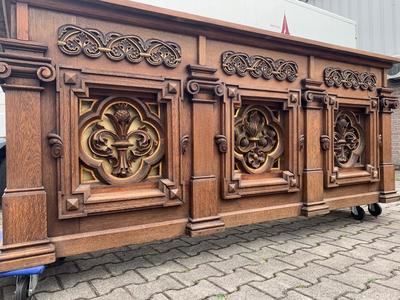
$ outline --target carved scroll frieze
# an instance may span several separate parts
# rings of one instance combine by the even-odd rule
[[[245,53],[231,51],[222,52],[222,68],[225,73],[229,75],[236,74],[243,77],[249,74],[252,78],[257,78],[261,77],[267,80],[274,78],[280,81],[286,80],[290,82],[295,81],[298,75],[298,65],[294,62],[281,59],[275,60],[271,58],[258,55],[251,56]]]
[[[336,87],[340,87],[342,86],[346,88],[359,89],[364,90],[368,90],[372,91],[376,86],[377,79],[375,74],[366,72],[359,72],[348,69],[343,70],[339,68],[329,67],[324,70],[324,80],[326,85],[331,87],[335,86]]]
[[[163,134],[160,120],[148,111],[148,108],[137,99],[131,98],[110,97],[95,104],[91,110],[83,115],[80,126],[81,138],[81,158],[86,165],[100,178],[110,183],[114,183],[122,179],[131,182],[136,182],[140,181],[146,177],[152,167],[159,163],[163,155],[164,150],[163,145]]]
[[[74,56],[83,54],[91,58],[97,58],[105,54],[110,60],[117,61],[126,60],[131,63],[136,64],[144,60],[151,65],[156,66],[163,64],[168,67],[175,68],[181,61],[181,50],[179,45],[173,42],[163,41],[156,39],[152,39],[144,40],[140,37],[135,35],[124,35],[114,32],[110,32],[104,35],[101,31],[94,29],[86,29],[73,25],[64,25],[59,28],[58,33],[58,47],[65,54]]]
[[[334,149],[335,163],[338,167],[345,168],[352,167],[360,163],[360,158],[364,150],[365,146],[365,140],[363,130],[359,123],[355,114],[349,111],[342,111],[338,113],[335,121],[334,132]]]
[[[63,157],[63,144],[62,140],[60,136],[54,133],[49,133],[47,137],[51,150],[51,155],[55,158],[59,158]]]
[[[267,107],[256,105],[250,105],[241,109],[235,119],[235,140],[234,149],[235,161],[240,169],[248,173],[262,173],[271,170],[274,163],[283,153],[283,140],[282,131],[279,124],[271,112]]]

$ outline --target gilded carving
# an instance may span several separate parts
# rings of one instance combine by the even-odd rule
[[[374,73],[362,72],[362,73],[348,69],[344,70],[339,68],[329,67],[324,70],[324,78],[326,85],[330,86],[350,88],[355,89],[368,90],[372,91],[376,86],[377,79]]]
[[[364,150],[365,146],[363,130],[359,124],[356,117],[354,113],[347,111],[342,111],[338,113],[335,121],[334,132],[334,147],[335,161],[337,166],[344,168],[352,167],[359,163],[360,158]]]
[[[83,54],[91,58],[97,58],[105,54],[110,60],[117,61],[126,60],[131,63],[137,64],[145,60],[151,65],[157,66],[163,64],[168,67],[175,68],[181,61],[181,50],[179,45],[173,42],[163,41],[156,39],[152,39],[144,40],[140,37],[135,35],[124,35],[114,32],[110,32],[104,35],[101,31],[94,29],[86,29],[73,25],[62,25],[58,31],[58,47],[65,54],[74,56]]]
[[[240,109],[235,120],[235,140],[234,149],[235,161],[240,169],[248,173],[260,173],[271,170],[276,159],[278,159],[283,153],[282,131],[278,121],[271,111],[267,107],[256,105],[249,105]]]
[[[148,108],[137,99],[131,98],[110,97],[96,103],[91,110],[82,116],[81,127],[81,157],[85,164],[95,171],[96,175],[108,182],[112,182],[119,179],[125,179],[131,181],[140,181],[148,175],[151,167],[159,163],[163,155],[163,135],[161,125],[159,119],[149,112]]]
[[[261,77],[267,80],[274,78],[280,81],[286,80],[290,82],[295,81],[298,75],[298,65],[294,62],[281,59],[275,60],[271,58],[258,55],[250,56],[245,53],[231,51],[222,52],[222,68],[225,73],[229,75],[236,74],[243,77],[249,74],[254,78],[258,78]]]

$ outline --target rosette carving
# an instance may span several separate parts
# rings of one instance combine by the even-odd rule
[[[334,134],[334,153],[336,165],[343,168],[353,167],[358,163],[361,156],[363,152],[365,147],[364,134],[362,129],[358,122],[356,117],[354,113],[347,111],[343,111],[338,113],[335,121]]]
[[[163,135],[161,125],[158,118],[154,117],[139,100],[127,98],[111,97],[102,101],[92,111],[82,116],[81,129],[81,157],[84,163],[92,169],[102,178],[106,181],[111,183],[117,179],[122,179],[136,182],[145,178],[150,170],[150,168],[160,162],[163,155]]]
[[[243,77],[248,74],[255,78],[261,77],[267,80],[274,78],[280,81],[286,80],[292,82],[298,77],[298,65],[294,62],[281,59],[275,60],[271,58],[258,55],[250,56],[245,53],[231,51],[227,51],[222,54],[222,68],[226,74],[231,75],[236,74]]]
[[[274,163],[283,153],[282,131],[278,122],[271,112],[267,107],[256,105],[250,105],[240,110],[235,120],[235,139],[234,150],[235,160],[240,169],[248,173],[262,173],[271,170]]]
[[[141,37],[134,35],[123,35],[119,33],[112,32],[105,34],[95,29],[84,29],[74,25],[64,25],[59,28],[58,33],[58,47],[64,54],[76,56],[82,53],[91,58],[97,58],[104,54],[110,59],[114,61],[126,60],[134,64],[140,63],[141,61],[145,60],[151,65],[157,66],[163,64],[168,67],[175,68],[181,61],[181,50],[179,45],[173,42],[163,41],[156,39],[149,39],[145,41]]]
[[[350,88],[355,89],[368,90],[372,91],[376,86],[377,79],[375,74],[366,72],[361,73],[348,69],[344,70],[337,68],[329,67],[324,70],[324,78],[326,85],[330,86]]]

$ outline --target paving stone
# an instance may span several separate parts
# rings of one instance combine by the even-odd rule
[[[201,280],[197,285],[178,290],[170,290],[165,292],[171,299],[178,300],[189,300],[187,299],[194,300],[203,299],[207,297],[223,295],[227,293],[222,290],[222,289],[205,280]]]
[[[354,267],[349,267],[349,270],[341,274],[335,275],[330,275],[329,278],[352,286],[360,289],[364,289],[367,288],[367,285],[377,280],[377,279],[381,279],[385,277],[383,276],[366,270],[362,270],[358,268]]]
[[[103,250],[90,253],[88,254],[93,258],[97,258],[103,256],[104,256],[107,254],[112,254],[116,252],[122,252],[127,251],[130,249],[127,245],[126,247],[112,248]],[[85,259],[83,256],[81,259]]]
[[[109,263],[117,263],[122,261],[117,256],[112,253],[110,253],[94,258],[90,259],[78,260],[75,261],[80,270],[84,271],[89,269],[95,266],[101,265]]]
[[[50,293],[48,292],[35,293],[35,298],[38,300],[54,300],[67,299],[90,298],[95,297],[96,295],[87,282],[83,282],[75,286],[76,287],[69,288],[55,292]]]
[[[399,262],[400,262],[400,247],[398,248],[394,248],[391,253],[387,253],[379,255],[377,256],[379,257],[394,261]]]
[[[251,259],[257,262],[262,263],[273,257],[279,256],[283,256],[288,255],[286,253],[275,250],[268,247],[265,247],[259,250],[248,253],[243,253],[240,255]]]
[[[184,271],[187,269],[185,267],[173,261],[166,261],[165,263],[158,266],[151,267],[147,268],[140,268],[136,269],[137,272],[144,277],[149,281],[157,279],[159,276],[173,272],[179,272]]]
[[[129,270],[133,269],[144,268],[154,266],[142,257],[139,257],[128,261],[118,263],[106,264],[105,266],[106,270],[108,270],[113,276],[119,275]]]
[[[390,278],[386,279],[376,280],[375,283],[377,284],[381,284],[389,287],[392,288],[400,290],[400,273],[399,271],[397,272],[393,272],[396,274]]]
[[[177,249],[171,249],[171,250],[161,253],[144,256],[144,258],[152,263],[152,264],[156,265],[160,265],[167,261],[169,261],[178,258],[184,258],[188,257],[188,255]]]
[[[275,299],[259,291],[254,288],[247,285],[244,285],[240,287],[238,291],[232,293],[226,296],[223,296],[223,294],[209,298],[209,300],[223,300],[221,299],[228,300],[270,300]]]
[[[333,241],[333,239],[328,237],[326,237],[319,235],[311,235],[306,237],[298,238],[297,240],[302,243],[313,246],[317,246],[322,243],[330,241]]]
[[[235,272],[221,277],[210,277],[208,280],[218,286],[231,293],[237,290],[239,286],[246,284],[253,281],[260,281],[264,280],[264,278],[257,275],[244,269],[237,269]]]
[[[274,258],[272,258],[267,261],[263,263],[254,266],[250,266],[244,267],[248,270],[249,270],[266,278],[270,278],[274,276],[274,274],[280,272],[284,270],[296,269],[296,267],[294,266],[278,260]]]
[[[332,274],[337,274],[340,272],[337,270],[331,269],[331,268],[320,265],[313,263],[308,263],[307,266],[296,270],[291,270],[283,271],[286,273],[296,277],[307,281],[314,284],[318,283],[318,280],[323,277]]]
[[[158,254],[158,253],[155,249],[150,246],[152,245],[145,245],[147,246],[142,246],[135,249],[131,249],[126,251],[120,252],[115,252],[115,255],[119,257],[120,259],[124,261],[128,261],[138,257],[144,256],[152,254]]]
[[[100,295],[102,295],[110,293],[113,289],[134,283],[136,284],[145,282],[146,281],[133,270],[131,270],[118,276],[112,277],[106,279],[102,279],[92,280],[91,282],[92,284]]]
[[[157,295],[153,295],[150,299],[151,300],[170,300],[169,298],[162,294],[155,294]]]
[[[298,267],[302,267],[306,265],[309,262],[317,259],[321,259],[322,257],[318,255],[312,254],[308,252],[302,250],[298,250],[293,254],[291,254],[283,256],[277,256],[276,259],[280,260]]]
[[[313,229],[299,226],[299,225],[297,222],[295,227],[294,225],[292,229],[289,233],[300,237],[304,237],[312,235],[317,235],[319,232]]]
[[[287,294],[287,296],[281,299],[288,300],[313,300],[313,299],[304,295],[299,293],[300,292],[294,291],[288,291]]]
[[[233,256],[234,255],[251,252],[252,250],[249,249],[239,245],[230,245],[230,246],[223,248],[215,250],[209,250],[210,253],[214,254],[219,257],[225,259],[227,259]]]
[[[151,246],[159,252],[165,252],[175,248],[187,246],[190,246],[190,244],[186,242],[181,239],[176,239],[174,240],[160,244],[154,244]]]
[[[194,245],[186,246],[178,248],[181,251],[190,256],[198,255],[201,252],[213,249],[219,249],[220,247],[214,244],[212,244],[207,241],[203,241],[199,243]]]
[[[381,235],[372,233],[368,232],[370,231],[365,231],[351,236],[351,238],[362,241],[369,242],[370,242],[378,238],[381,238]]]
[[[275,298],[279,298],[284,297],[289,289],[304,287],[311,285],[305,281],[299,279],[295,277],[288,275],[284,273],[279,273],[273,278],[265,281],[259,282],[254,282],[249,284],[254,287],[260,290],[262,290]]]
[[[277,244],[277,243],[267,240],[264,238],[259,238],[249,242],[244,242],[238,243],[238,244],[250,249],[255,250],[260,250],[260,249],[268,246],[271,245]]]
[[[306,288],[299,287],[295,289],[302,294],[304,294],[316,299],[321,300],[330,300],[335,298],[346,293],[352,292],[356,292],[361,291],[355,288],[336,281],[325,278],[321,278],[321,282]]]
[[[278,251],[284,252],[290,254],[294,253],[297,250],[302,249],[311,248],[312,246],[301,243],[294,240],[290,240],[282,244],[275,244],[267,246]]]
[[[246,266],[257,265],[258,263],[253,260],[250,259],[242,256],[242,255],[235,255],[231,257],[231,258],[217,262],[211,262],[208,264],[219,270],[225,273],[232,273],[235,269],[240,268]],[[249,253],[245,253],[244,255],[249,255]]]
[[[72,274],[61,274],[56,276],[60,279],[63,288],[70,288],[81,282],[83,282],[95,279],[99,279],[108,278],[112,275],[108,273],[103,266],[98,266],[86,271],[83,271]]]
[[[384,241],[390,242],[398,244],[400,244],[400,235],[395,234],[389,237],[381,237],[377,240],[379,241],[383,240]]]
[[[94,298],[96,299],[94,300],[117,300],[115,299],[122,300],[131,300],[133,299],[132,295],[122,288],[118,288],[109,293],[109,294]]]
[[[354,265],[357,267],[361,269],[373,271],[373,272],[387,276],[391,275],[393,271],[398,270],[400,270],[400,264],[397,263],[392,261],[377,257],[375,257],[369,262],[364,264],[360,264]]]
[[[125,286],[128,291],[138,299],[149,299],[152,295],[160,293],[170,289],[180,289],[184,286],[178,282],[174,279],[167,275],[165,275],[160,277],[156,280],[140,284],[132,284]]]
[[[346,297],[350,298],[351,299],[363,300],[382,299],[400,299],[400,291],[384,286],[376,284],[371,284],[370,288],[358,294],[352,293],[347,294]]]
[[[42,277],[53,276],[58,274],[73,273],[79,272],[79,270],[77,266],[74,262],[69,262],[71,261],[67,262],[52,265],[48,268],[46,268],[42,276]]]
[[[209,242],[223,248],[223,247],[227,247],[231,245],[237,244],[241,242],[246,242],[246,240],[238,237],[239,236],[227,236],[227,237],[219,239],[211,240],[209,240]]]
[[[366,244],[363,246],[370,248],[380,250],[387,252],[399,246],[398,244],[383,240],[376,240],[376,241]]]
[[[252,241],[258,238],[263,238],[268,236],[268,234],[264,231],[257,229],[256,229],[251,230],[251,231],[238,234],[234,234],[237,236],[242,239],[243,239],[247,241]]]
[[[323,244],[312,248],[304,249],[305,251],[321,256],[329,258],[330,257],[335,253],[339,251],[343,251],[344,249],[344,248],[333,245],[327,244]]]
[[[355,246],[355,249],[348,251],[341,251],[337,253],[354,258],[363,261],[370,261],[371,258],[380,254],[384,254],[385,252],[378,250],[366,247],[365,247],[361,246]]]
[[[381,237],[385,237],[389,236],[394,233],[398,232],[398,229],[388,227],[384,226],[379,226],[379,227],[372,229],[368,230],[368,232],[379,235]]]
[[[208,252],[201,252],[201,253],[195,256],[186,258],[176,259],[177,262],[181,264],[190,269],[192,269],[202,264],[213,262],[221,261],[222,259]]]
[[[265,239],[278,243],[282,243],[286,242],[290,240],[296,239],[299,237],[297,236],[289,233],[284,232],[274,235],[265,237]]]
[[[358,245],[368,244],[368,242],[364,241],[359,241],[361,240],[354,239],[350,236],[345,236],[341,237],[332,241],[328,241],[327,243],[331,245],[332,245],[348,249],[354,249],[355,246]]]
[[[208,265],[201,265],[197,268],[193,269],[189,271],[176,273],[170,273],[170,276],[176,279],[187,286],[190,286],[198,283],[201,279],[205,279],[209,277],[216,276],[222,276],[225,274]]]
[[[55,276],[50,276],[48,277],[44,277],[40,278],[40,279],[37,286],[35,290],[36,293],[43,292],[52,292],[56,291],[61,290],[61,289]]]
[[[315,260],[314,262],[321,265],[344,272],[351,266],[356,264],[360,262],[360,261],[351,257],[345,256],[341,254],[334,254],[333,257],[323,260]]]

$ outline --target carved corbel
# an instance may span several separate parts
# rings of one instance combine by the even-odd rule
[[[321,149],[324,151],[328,151],[330,147],[330,137],[327,135],[321,135],[320,139]]]
[[[179,190],[171,180],[167,179],[163,179],[161,180],[160,181],[160,190],[162,190],[169,199],[176,199],[180,200],[179,195]]]
[[[380,110],[383,112],[387,113],[391,113],[393,109],[397,109],[399,105],[399,102],[396,96],[393,96],[393,90],[389,88],[378,88],[378,94],[380,105]]]
[[[181,153],[183,156],[186,152],[190,140],[189,135],[185,135],[183,136],[182,136],[180,141],[181,149]]]
[[[224,95],[225,87],[223,83],[219,81],[219,80],[214,74],[216,73],[217,69],[209,67],[197,65],[188,65],[188,69],[189,75],[188,80],[186,84],[186,91],[193,96],[197,95],[201,90],[210,92],[215,95],[220,97]],[[193,98],[193,101],[199,100],[201,99]],[[207,101],[205,98],[203,101]],[[216,101],[210,100],[214,102]]]
[[[367,172],[371,174],[371,177],[374,179],[378,178],[379,173],[377,169],[373,166],[368,164],[366,168]]]
[[[216,135],[215,138],[215,142],[218,147],[219,152],[224,153],[226,153],[228,148],[227,145],[227,138],[223,135]]]
[[[54,133],[49,133],[47,137],[51,150],[51,154],[54,158],[58,159],[63,157],[63,144],[62,140],[60,136]]]
[[[283,173],[283,177],[288,183],[291,188],[296,187],[297,185],[297,181],[294,174],[293,173],[288,171],[284,171]]]

